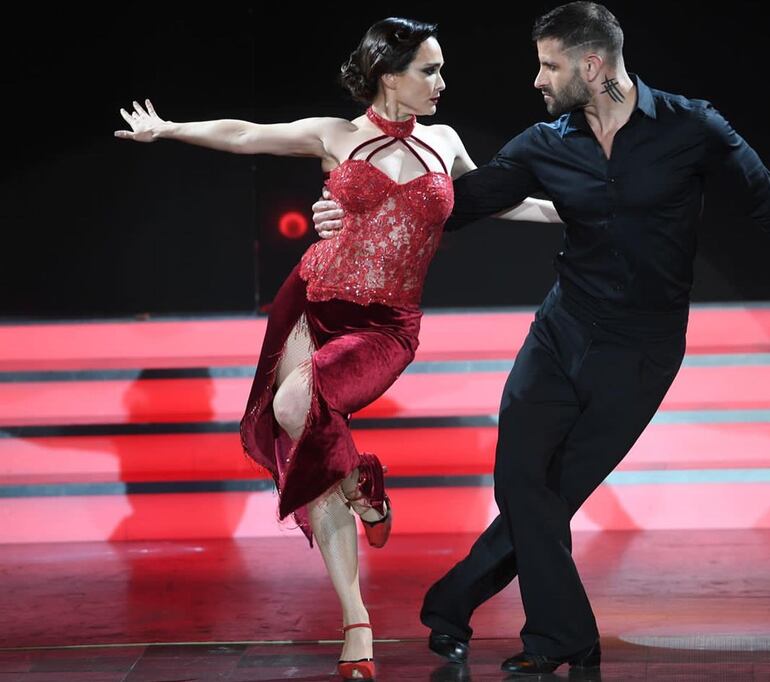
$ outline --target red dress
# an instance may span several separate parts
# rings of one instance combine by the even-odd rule
[[[280,496],[279,519],[292,513],[312,545],[312,536],[304,507],[349,474],[362,461],[349,432],[349,416],[381,396],[413,359],[417,346],[421,314],[419,303],[428,268],[453,205],[453,186],[444,162],[434,150],[412,135],[416,117],[399,123],[381,119],[370,106],[366,115],[385,133],[357,147],[344,162],[327,175],[326,186],[344,210],[343,229],[338,236],[312,244],[282,286],[273,302],[257,369],[241,425],[241,441],[247,454],[271,473]],[[271,408],[276,371],[288,336],[303,314],[315,349],[310,366],[312,398],[306,429],[295,444],[276,423]],[[397,183],[370,162],[375,153],[393,144],[402,144],[420,160],[427,172],[407,183]],[[431,171],[417,150],[427,150],[437,157],[445,172]],[[383,140],[366,158],[352,158],[364,148]]]

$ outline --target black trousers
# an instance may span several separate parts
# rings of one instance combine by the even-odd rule
[[[500,514],[476,541],[468,555],[427,591],[420,620],[430,628],[466,640],[471,637],[470,617],[478,606],[504,588],[518,575],[526,621],[520,634],[526,651],[553,657],[567,656],[591,645],[599,637],[594,615],[571,555],[570,520],[581,505],[628,452],[655,413],[681,365],[685,346],[686,311],[672,322],[671,316],[633,318],[601,319],[566,295],[557,284],[540,307],[505,385],[501,403],[495,467],[495,496]]]

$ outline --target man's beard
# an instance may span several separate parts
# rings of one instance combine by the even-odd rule
[[[580,77],[576,69],[571,79],[562,89],[558,94],[552,91],[543,91],[552,97],[551,101],[546,103],[546,107],[549,114],[553,116],[560,116],[565,113],[585,106],[590,102],[591,94],[590,90],[586,84]]]

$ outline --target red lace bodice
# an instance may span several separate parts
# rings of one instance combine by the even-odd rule
[[[345,161],[328,174],[326,185],[345,213],[342,232],[335,237],[312,244],[302,258],[300,274],[307,283],[307,296],[312,302],[337,298],[365,305],[376,302],[392,305],[419,304],[429,264],[438,246],[443,225],[452,211],[454,194],[451,178],[441,157],[425,143],[412,135],[416,117],[402,122],[384,120],[370,107],[366,114],[385,134],[359,145]],[[397,183],[369,161],[379,151],[395,143],[403,143],[420,161],[427,172],[405,183]],[[444,172],[431,171],[416,149],[418,145],[438,157]],[[388,138],[365,159],[352,158],[365,146]]]

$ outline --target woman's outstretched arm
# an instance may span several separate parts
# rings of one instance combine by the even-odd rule
[[[114,131],[117,138],[141,142],[151,142],[161,139],[172,139],[191,144],[233,153],[246,154],[268,154],[284,156],[307,156],[323,158],[330,155],[327,148],[328,140],[343,129],[351,128],[350,122],[344,119],[324,117],[302,119],[290,123],[260,124],[234,119],[223,119],[181,123],[165,120],[159,117],[148,98],[144,108],[135,100],[133,113],[121,108],[120,113],[132,129]]]

